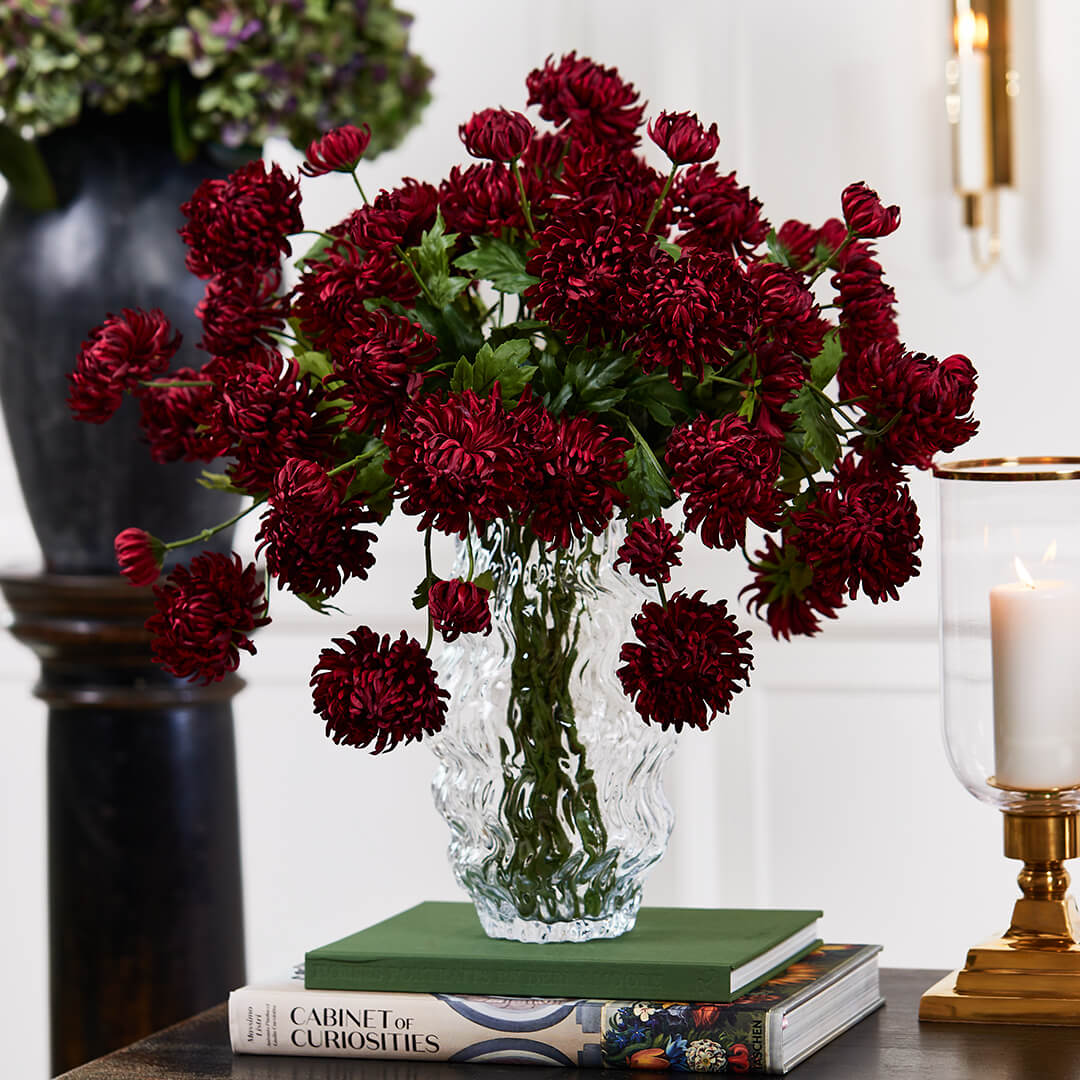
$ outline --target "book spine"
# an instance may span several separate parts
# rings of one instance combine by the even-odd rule
[[[246,987],[229,995],[230,1040],[234,1053],[511,1064],[536,1064],[577,1068],[669,1068],[688,1071],[770,1071],[769,1015],[763,1010],[732,1009],[719,1005],[653,1005],[641,1002],[324,991],[305,990],[299,983],[295,990]]]

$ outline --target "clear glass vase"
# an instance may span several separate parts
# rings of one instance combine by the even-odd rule
[[[663,855],[673,824],[673,812],[662,791],[662,768],[674,748],[675,733],[645,724],[623,693],[616,674],[621,643],[632,638],[630,620],[647,594],[633,578],[612,568],[624,531],[618,524],[565,550],[549,550],[519,526],[491,526],[475,554],[477,572],[492,571],[492,634],[464,636],[445,646],[436,666],[452,698],[446,726],[430,743],[440,763],[432,785],[436,804],[451,829],[449,856],[459,884],[470,894],[488,936],[535,942],[576,941],[620,935],[634,926],[646,872]]]

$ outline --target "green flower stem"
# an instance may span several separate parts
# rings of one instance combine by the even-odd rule
[[[308,229],[302,229],[289,235],[311,235],[320,237],[331,243],[334,243],[341,239],[323,231]]]
[[[346,462],[333,468],[327,472],[327,477],[333,477],[342,473],[364,462],[367,456],[366,454],[360,454]]]
[[[205,380],[152,380],[150,381],[140,381],[138,386],[149,388],[193,388],[200,387],[205,388],[210,384]]]
[[[535,239],[535,228],[531,214],[530,205],[526,193],[520,170],[519,161],[516,159],[511,162],[511,169],[516,182],[521,207],[529,234]]]
[[[663,583],[658,581],[657,584],[657,588],[662,606],[667,607],[667,598]]]
[[[577,643],[583,611],[575,580],[582,561],[597,557],[588,549],[575,567],[572,556],[558,549],[551,564],[538,544],[543,576],[536,584],[535,595],[526,595],[526,566],[536,540],[520,526],[506,524],[504,567],[516,563],[521,568],[508,603],[513,645],[508,723],[510,738],[500,743],[504,783],[500,814],[510,836],[509,851],[503,862],[503,873],[519,914],[524,918],[552,919],[569,911],[577,919],[600,914],[613,883],[617,852],[610,851],[594,776],[577,730],[571,686],[578,662]],[[582,895],[566,877],[566,865],[578,841],[592,880]]]
[[[193,536],[180,540],[164,543],[164,548],[167,552],[189,544],[202,542],[208,539],[239,521],[267,499],[265,495],[256,499],[246,508],[224,521],[205,529]]]
[[[846,237],[841,243],[820,265],[807,283],[807,287],[812,286],[825,271],[827,269],[832,266],[835,259],[855,238],[855,234],[849,230]]]
[[[431,548],[431,527],[426,528],[424,544],[425,556],[426,579],[429,588],[433,576]],[[425,608],[427,615],[427,638],[424,651],[430,653],[434,631],[430,605]]]
[[[435,301],[428,288],[412,261],[404,250],[399,244],[395,244],[393,248],[395,253],[408,269],[416,281],[421,291],[430,304],[437,309],[440,307]]]
[[[648,233],[667,197],[670,192],[673,182],[679,167],[678,165],[673,165],[660,194],[653,205],[646,223],[644,231]]]
[[[350,174],[357,189],[365,205],[370,205],[370,202],[361,184],[354,168]]]

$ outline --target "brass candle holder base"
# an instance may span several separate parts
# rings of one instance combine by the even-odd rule
[[[1080,915],[1075,900],[1068,894],[1069,876],[1062,862],[1078,856],[1078,812],[1040,814],[1005,812],[1005,855],[1025,861],[1017,880],[1024,895],[1016,903],[1008,932],[970,949],[964,969],[946,976],[926,992],[920,1001],[919,1020],[1080,1026]]]

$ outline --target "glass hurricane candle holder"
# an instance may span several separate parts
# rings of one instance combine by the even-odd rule
[[[954,773],[972,794],[1004,812],[1006,856],[1024,861],[1018,880],[1022,892],[1007,932],[970,950],[965,968],[942,979],[921,1000],[920,1019],[1080,1025],[1080,924],[1063,861],[1077,856],[1077,825],[1080,808],[1080,458],[1023,457],[949,463],[936,466],[940,499],[942,697],[945,744]]]

